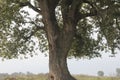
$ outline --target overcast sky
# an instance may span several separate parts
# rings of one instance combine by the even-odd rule
[[[106,54],[103,54],[105,55],[101,58],[95,58],[90,60],[84,59],[79,60],[73,59],[68,59],[68,65],[69,69],[72,74],[82,74],[93,75],[97,75],[97,71],[101,70],[104,71],[105,75],[115,75],[116,71],[116,68],[120,68],[120,54],[117,54],[116,57],[110,57]],[[40,73],[47,73],[48,71],[48,57],[46,57],[42,54],[43,55],[35,56],[32,58],[20,60],[18,59],[14,59],[2,61],[0,59],[0,73],[9,73],[18,72],[22,72],[27,73],[25,72]]]

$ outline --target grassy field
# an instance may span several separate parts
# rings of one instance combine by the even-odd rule
[[[92,76],[80,75],[75,75],[75,78],[78,80],[120,80],[120,78],[118,77],[98,77]]]
[[[15,77],[8,76],[2,80],[47,80],[47,76],[43,74],[38,74],[40,75],[31,75],[17,76],[13,76]],[[72,75],[78,80],[120,80],[120,77],[97,77],[93,76],[79,75]],[[16,78],[14,79],[9,79],[11,78]],[[0,78],[0,80],[1,80],[1,79]]]

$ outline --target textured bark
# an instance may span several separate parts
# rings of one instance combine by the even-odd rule
[[[70,74],[68,70],[67,63],[67,57],[72,41],[74,36],[75,30],[73,26],[75,25],[71,23],[75,22],[69,19],[64,23],[64,27],[62,31],[60,31],[60,29],[57,23],[57,20],[56,20],[54,7],[50,6],[50,5],[49,1],[45,0],[39,0],[40,4],[40,7],[42,11],[44,26],[45,24],[45,29],[49,45],[49,80],[77,80],[73,78]]]
[[[65,29],[65,31],[60,33],[58,30],[58,33],[57,31],[55,35],[51,35],[54,34],[56,32],[54,32],[55,30],[51,32],[52,34],[51,34],[48,32],[50,34],[46,34],[48,35],[49,49],[49,80],[77,80],[73,78],[70,74],[68,70],[67,63],[67,56],[73,39],[73,35],[74,37],[72,30],[69,31],[69,29]],[[70,24],[65,25],[70,27],[72,25]]]
[[[49,44],[49,71],[50,69],[49,74],[50,74],[49,77],[50,79],[48,80],[77,80],[73,78],[70,74],[68,70],[67,63],[67,56],[73,39],[73,34],[70,34],[73,32],[69,33],[71,32],[62,32],[64,33],[59,33],[58,35],[58,33],[54,36],[50,35],[52,36],[52,38],[51,42],[50,41],[49,37],[50,39],[51,37],[49,36],[48,35]],[[54,41],[54,38],[56,36],[58,37],[56,37]]]
[[[62,54],[58,52],[58,53],[51,52],[53,53],[51,53],[50,51],[49,58],[49,67],[50,71],[49,76],[49,80],[77,80],[73,78],[70,74],[68,70],[67,64],[66,61],[67,63],[66,58],[64,55],[60,55]],[[62,52],[62,51],[61,50],[61,52]]]

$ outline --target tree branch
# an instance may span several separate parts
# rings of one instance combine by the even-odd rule
[[[26,23],[31,23],[35,25],[37,27],[32,31],[31,31],[30,35],[26,37],[24,37],[26,43],[37,31],[41,30],[45,30],[43,26],[38,26],[35,22],[31,21],[33,22],[28,22]]]
[[[41,26],[37,25],[34,21],[30,21],[28,22],[23,22],[26,23],[30,23],[36,26],[37,28],[37,29],[41,30],[45,30],[44,26]]]
[[[25,43],[26,42],[39,30],[35,29],[34,31],[31,31],[30,35],[26,37],[22,38],[25,39]]]
[[[80,17],[82,19],[86,17],[96,16],[97,14],[96,10],[95,12],[85,13],[87,14],[79,14],[81,15],[77,17]]]
[[[71,15],[72,16],[75,18],[76,12],[78,12],[80,7],[82,3],[80,0],[73,0],[71,5],[70,12],[69,12]]]
[[[36,22],[30,22],[33,24],[37,27],[37,29],[45,30],[44,26],[40,26],[35,23]]]
[[[52,8],[55,9],[58,4],[60,0],[48,0],[50,4],[50,6],[54,7]]]
[[[28,6],[34,10],[35,11],[41,14],[41,10],[40,10],[36,7],[34,7],[30,2]]]
[[[77,24],[77,20],[75,19],[78,17],[80,6],[81,8],[82,2],[83,1],[77,0],[73,0],[71,5],[70,12],[69,10],[70,15],[68,16],[72,16],[74,21],[75,21],[75,24]]]
[[[38,13],[42,14],[41,13],[41,9],[40,11],[37,7],[33,6],[30,2],[17,2],[20,6],[21,7],[28,6],[29,7]]]

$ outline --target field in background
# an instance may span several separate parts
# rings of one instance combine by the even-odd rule
[[[78,80],[120,80],[120,77],[99,77],[93,76],[81,75],[75,75],[75,78]]]
[[[32,75],[9,75],[1,77],[0,76],[0,80],[48,80],[47,77],[48,77],[47,74],[39,74],[35,75],[31,74]],[[97,77],[93,76],[81,75],[72,75],[78,80],[120,80],[120,77]],[[11,78],[15,78],[16,79],[11,79]]]

